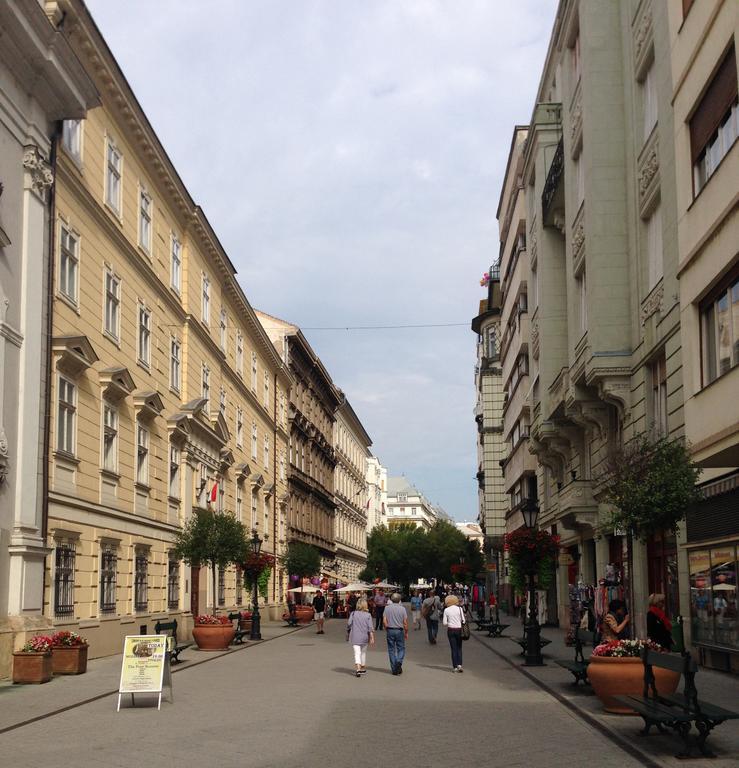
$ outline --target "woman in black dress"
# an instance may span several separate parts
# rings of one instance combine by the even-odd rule
[[[656,593],[649,596],[649,607],[647,615],[647,635],[650,640],[656,643],[666,650],[670,651],[674,642],[672,636],[672,626],[670,621],[664,611],[665,603],[665,595]]]

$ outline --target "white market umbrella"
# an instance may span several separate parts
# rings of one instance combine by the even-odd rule
[[[725,583],[719,583],[712,586],[713,591],[732,591],[736,589],[736,585]]]
[[[399,589],[398,585],[388,583],[388,582],[381,581],[381,582],[374,584],[372,588],[387,589]]]
[[[299,587],[295,587],[287,590],[288,592],[295,593],[311,593],[319,591],[319,588],[312,585],[304,585]]]
[[[354,582],[356,583],[351,583],[341,588],[334,590],[334,592],[341,593],[345,592],[364,591],[370,591],[373,589],[372,585],[369,585],[362,582]]]

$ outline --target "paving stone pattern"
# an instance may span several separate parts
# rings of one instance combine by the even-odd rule
[[[646,763],[620,748],[500,656],[518,649],[510,640],[489,641],[498,654],[476,638],[464,644],[464,674],[451,674],[449,647],[441,634],[438,646],[429,646],[422,631],[411,632],[403,676],[390,675],[383,632],[376,648],[368,653],[368,676],[354,678],[351,648],[344,642],[344,621],[330,620],[321,636],[310,627],[286,633],[280,626],[265,624],[263,634],[271,641],[252,645],[215,658],[190,648],[182,657],[188,660],[174,676],[174,703],[163,702],[161,712],[147,706],[115,712],[116,696],[107,692],[116,689],[121,657],[92,662],[86,676],[58,679],[39,687],[0,686],[0,754],[23,756],[16,764],[29,768],[45,768],[60,761],[78,766],[199,766],[254,768],[359,768],[389,765],[430,768],[456,766],[566,766],[632,768]],[[569,674],[557,667],[556,680],[548,681],[567,690]],[[54,714],[59,709],[101,694],[100,699]],[[41,720],[2,732],[32,716]],[[639,722],[629,718],[632,737]],[[588,708],[597,710],[593,697],[588,697]],[[549,676],[556,668],[548,666],[540,671]],[[709,763],[723,768],[724,759]],[[663,754],[675,752],[673,742]]]

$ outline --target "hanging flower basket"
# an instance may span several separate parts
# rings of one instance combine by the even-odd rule
[[[552,582],[555,561],[559,543],[559,537],[553,535],[546,531],[527,528],[520,528],[515,531],[506,535],[504,541],[504,548],[509,558],[509,579],[512,585],[520,591],[525,591],[525,577],[531,573],[535,574],[539,589],[547,589]]]

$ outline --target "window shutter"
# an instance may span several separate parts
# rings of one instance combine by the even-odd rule
[[[737,96],[737,70],[735,49],[733,45],[720,65],[714,77],[690,120],[692,162],[696,161],[712,135],[718,128],[722,119]]]

